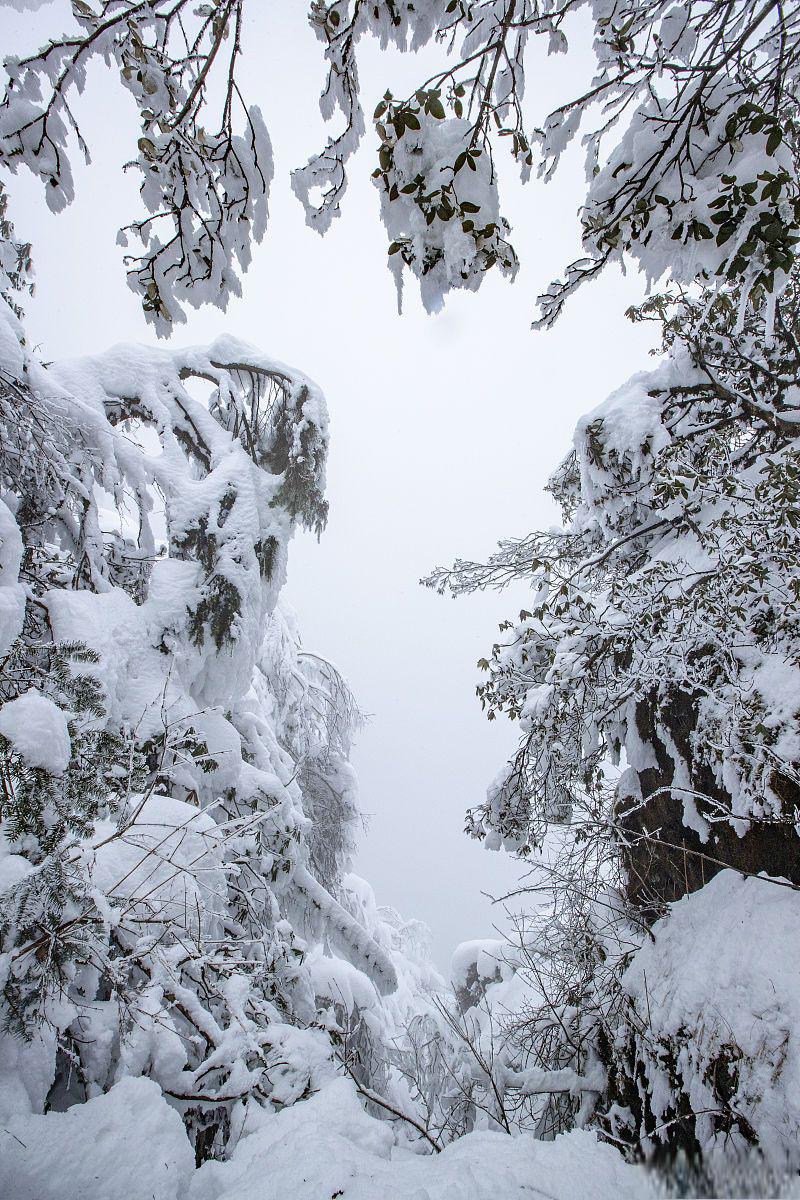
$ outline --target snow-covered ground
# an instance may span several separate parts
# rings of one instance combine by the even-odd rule
[[[487,1132],[469,1134],[438,1154],[420,1155],[394,1147],[390,1126],[366,1114],[350,1080],[334,1080],[313,1097],[272,1116],[261,1110],[254,1128],[246,1129],[228,1162],[208,1162],[195,1171],[192,1151],[180,1120],[151,1080],[126,1078],[104,1095],[68,1110],[43,1116],[14,1116],[4,1122],[0,1134],[0,1195],[7,1200],[292,1200],[572,1200],[646,1200],[659,1194],[645,1170],[627,1165],[617,1151],[588,1132],[575,1131],[548,1142]]]

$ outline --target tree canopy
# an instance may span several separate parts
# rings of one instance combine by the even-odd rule
[[[793,264],[798,193],[793,155],[798,12],[795,4],[694,1],[678,8],[668,0],[617,0],[611,5],[583,0],[455,0],[340,0],[310,5],[309,23],[322,45],[328,74],[319,105],[324,119],[344,126],[291,179],[310,224],[324,234],[339,211],[347,185],[347,164],[366,131],[364,104],[374,108],[375,180],[389,237],[389,263],[399,282],[406,268],[418,279],[426,306],[436,309],[452,287],[475,289],[494,265],[512,276],[518,265],[500,203],[494,156],[508,150],[523,176],[553,177],[565,150],[579,134],[586,156],[587,190],[580,217],[584,254],[540,298],[540,324],[552,324],[569,295],[611,263],[632,259],[651,281],[668,273],[677,281],[740,285],[743,305],[778,293]],[[220,0],[194,7],[185,0],[83,0],[72,5],[75,27],[30,55],[6,60],[7,82],[0,110],[0,163],[12,171],[25,166],[41,179],[50,207],[57,212],[74,196],[70,159],[75,150],[88,156],[76,100],[94,58],[113,68],[138,108],[142,131],[130,166],[141,174],[142,212],[120,230],[128,281],[158,333],[166,335],[189,303],[224,305],[241,290],[240,274],[266,230],[273,165],[269,136],[260,109],[241,94],[236,71],[246,47],[246,0]],[[542,36],[550,54],[566,53],[575,20],[591,21],[596,67],[580,92],[547,113],[525,91],[525,66]],[[358,45],[366,36],[401,51],[437,42],[442,48],[442,67],[406,97],[361,97],[358,72]],[[24,269],[26,246],[6,269]]]

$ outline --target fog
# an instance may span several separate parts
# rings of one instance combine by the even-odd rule
[[[624,309],[643,298],[642,280],[610,273],[572,301],[555,331],[531,333],[536,297],[578,252],[578,210],[583,173],[580,151],[572,153],[552,184],[521,186],[499,154],[505,211],[522,265],[515,284],[489,277],[477,295],[459,295],[437,316],[426,316],[409,281],[400,316],[371,178],[374,150],[371,133],[350,167],[351,186],[341,216],[324,240],[307,228],[287,177],[328,137],[316,105],[325,74],[320,47],[306,23],[304,3],[291,3],[251,3],[245,30],[241,80],[245,96],[262,107],[277,157],[268,233],[244,281],[243,297],[223,313],[205,307],[173,335],[177,343],[206,342],[226,330],[301,368],[324,387],[331,412],[332,443],[328,476],[329,524],[321,540],[298,534],[291,552],[286,597],[296,610],[306,646],[333,660],[349,680],[368,721],[354,752],[366,825],[354,867],[373,884],[379,901],[430,924],[436,961],[445,970],[454,945],[503,925],[503,908],[489,900],[514,888],[519,866],[506,855],[489,853],[463,834],[464,811],[478,802],[516,743],[516,728],[505,722],[487,723],[475,695],[476,661],[490,650],[500,620],[519,611],[525,592],[493,593],[452,602],[418,586],[419,577],[452,558],[485,556],[498,538],[553,524],[558,515],[542,488],[568,447],[575,420],[646,363],[652,333],[625,320]],[[28,330],[45,359],[95,352],[117,341],[154,341],[126,284],[115,231],[137,211],[136,179],[120,170],[138,135],[132,104],[109,72],[90,71],[86,92],[73,106],[94,158],[90,169],[75,168],[78,199],[63,215],[49,215],[35,180],[22,174],[12,182],[10,212],[20,238],[32,241],[39,285],[26,307]],[[360,75],[367,114],[387,87],[402,95],[427,75],[438,52],[400,56],[363,44]],[[534,61],[528,81],[529,110],[538,115],[583,84],[591,62],[585,45],[574,57]],[[31,49],[70,22],[67,2],[46,3],[24,14],[0,6],[0,43],[5,53]]]

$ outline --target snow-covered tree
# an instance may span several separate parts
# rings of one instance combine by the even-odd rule
[[[576,792],[602,787],[604,756],[624,752],[632,770],[618,786],[658,796],[658,784],[682,792],[682,823],[698,844],[713,844],[732,820],[745,822],[730,848],[757,838],[778,839],[765,853],[777,864],[781,835],[773,825],[791,817],[797,802],[794,662],[797,654],[798,576],[797,291],[792,281],[777,302],[775,335],[766,342],[756,315],[738,327],[738,295],[654,297],[638,312],[637,319],[664,318],[664,362],[656,370],[638,375],[578,423],[574,446],[549,485],[563,509],[564,528],[504,543],[487,564],[459,562],[452,570],[435,573],[431,582],[456,594],[521,578],[531,579],[534,600],[482,665],[488,676],[478,691],[489,713],[508,712],[526,731],[519,752],[475,820],[475,830],[526,851],[539,843],[548,820],[568,819]],[[652,902],[674,899],[675,880],[662,884],[651,872],[634,886],[653,889]],[[790,852],[783,873],[797,871]]]
[[[344,125],[291,179],[311,226],[324,233],[338,213],[347,185],[347,166],[366,129],[358,72],[358,44],[368,36],[400,52],[436,42],[442,46],[442,66],[406,97],[373,97],[377,158],[374,177],[389,238],[389,263],[400,284],[405,267],[418,279],[426,306],[437,309],[450,288],[476,289],[494,265],[513,277],[518,263],[500,207],[495,155],[505,145],[523,176],[552,177],[565,150],[582,130],[588,185],[580,216],[584,254],[539,300],[543,325],[556,319],[570,293],[612,263],[631,257],[652,280],[668,270],[685,284],[701,278],[740,285],[745,305],[754,287],[779,291],[795,258],[794,226],[800,195],[793,152],[800,11],[796,3],[696,0],[677,7],[671,0],[421,0],[313,0],[308,19],[323,48],[328,73],[320,104],[323,117]],[[76,100],[91,62],[101,60],[117,72],[138,109],[142,130],[131,166],[141,174],[142,212],[120,231],[129,283],[160,335],[184,318],[185,303],[226,305],[266,228],[273,167],[269,138],[260,110],[242,97],[236,70],[248,48],[243,22],[247,0],[215,0],[195,7],[186,0],[73,0],[74,27],[31,55],[6,59],[7,85],[0,107],[0,165],[12,171],[26,166],[42,180],[51,209],[59,211],[73,196],[70,154],[85,152]],[[525,95],[525,74],[538,45],[551,54],[568,53],[570,33],[582,22],[591,22],[596,68],[582,87],[547,114]]]
[[[593,1118],[614,1141],[647,1158],[684,1153],[698,1164],[697,1188],[730,1186],[729,1167],[756,1149],[761,1170],[796,1170],[797,1111],[792,1102],[794,982],[770,924],[778,907],[796,916],[800,873],[800,637],[798,272],[793,248],[800,239],[797,181],[795,17],[770,5],[687,5],[680,9],[634,4],[605,11],[595,48],[615,49],[595,82],[616,140],[607,161],[594,159],[598,138],[589,137],[590,181],[582,217],[587,256],[544,299],[543,322],[554,319],[571,289],[625,255],[663,289],[629,315],[662,327],[661,365],[632,379],[578,423],[572,449],[549,482],[563,513],[562,527],[505,541],[486,563],[459,561],[426,582],[455,595],[526,579],[532,598],[480,665],[486,676],[477,691],[490,719],[504,712],[522,728],[518,750],[468,819],[468,832],[535,865],[524,889],[538,907],[518,928],[517,973],[527,982],[516,1014],[505,1008],[499,1081],[512,1079],[523,1096],[552,1096],[521,1110],[544,1133]],[[693,937],[724,941],[730,914],[758,945],[745,954],[721,945],[716,963],[691,964]],[[573,136],[585,114],[584,101],[562,111],[564,138]],[[771,1043],[759,997],[763,976],[772,990]]]
[[[689,1018],[659,1030],[660,1009],[648,1002],[644,984],[633,1000],[626,981],[640,977],[650,927],[674,903],[732,867],[749,882],[734,894],[740,921],[769,951],[771,933],[760,926],[756,910],[766,899],[755,878],[765,872],[795,907],[800,873],[797,821],[800,804],[800,439],[797,280],[793,270],[777,298],[755,289],[755,305],[744,306],[742,286],[696,291],[678,287],[651,299],[632,316],[662,323],[662,365],[632,379],[578,423],[573,446],[549,483],[563,514],[562,528],[503,542],[487,563],[458,562],[427,581],[455,595],[521,578],[530,581],[531,600],[480,664],[487,676],[477,691],[490,716],[505,712],[521,726],[519,749],[467,822],[470,833],[533,860],[544,851],[538,879],[547,907],[523,934],[524,969],[542,1000],[516,1028],[524,1035],[523,1055],[555,1070],[568,1063],[585,1075],[595,1060],[608,1070],[597,1115],[610,1135],[651,1156],[662,1141],[708,1157],[757,1145],[778,1169],[797,1166],[788,1127],[778,1138],[768,1133],[771,1108],[788,1089],[796,1057],[779,1060],[761,1043],[742,1041],[739,1001],[706,981],[719,1015],[704,1028]],[[649,961],[649,986],[658,994],[681,988],[685,965],[679,955]],[[770,964],[777,1025],[789,1019],[792,985],[776,955]],[[698,896],[713,940],[717,908]],[[759,1093],[753,1078],[768,1065],[773,1082]],[[577,1091],[561,1120],[577,1120],[581,1105]],[[769,303],[771,330],[765,335],[762,302]],[[687,914],[686,930],[701,919]]]
[[[405,100],[387,93],[373,114],[381,144],[374,179],[381,192],[383,217],[391,237],[390,260],[399,282],[404,265],[419,279],[426,306],[437,309],[451,287],[475,289],[493,265],[513,276],[517,259],[505,236],[510,228],[500,214],[494,153],[504,137],[525,181],[536,163],[539,175],[549,180],[568,145],[583,128],[588,186],[580,217],[585,254],[540,299],[540,325],[552,324],[572,291],[628,255],[654,280],[667,269],[687,284],[698,277],[743,282],[746,296],[759,283],[770,293],[794,262],[793,230],[798,196],[796,168],[791,151],[797,63],[797,11],[784,5],[717,2],[676,6],[670,2],[559,3],[529,1],[392,5],[392,27],[387,31],[384,6],[337,4],[319,7],[316,24],[332,67],[324,100],[345,112],[349,129],[295,177],[295,188],[329,185],[321,206],[307,208],[311,222],[326,227],[342,193],[344,162],[363,125],[357,102],[356,42],[366,32],[416,46],[435,37],[452,52],[440,69]],[[569,21],[585,8],[593,26],[596,70],[583,91],[543,116],[530,117],[525,100],[525,69],[536,34],[546,37],[549,53],[567,53]]]
[[[444,986],[424,953],[409,950],[397,921],[380,913],[368,885],[349,874],[359,812],[357,783],[347,755],[361,716],[347,685],[333,664],[303,648],[293,617],[280,603],[289,542],[298,522],[320,534],[326,519],[327,410],[319,387],[299,372],[230,337],[187,351],[124,346],[96,356],[45,366],[27,346],[20,301],[31,281],[30,246],[18,244],[4,209],[0,213],[0,1105],[5,1115],[64,1109],[98,1096],[130,1076],[149,1076],[182,1116],[198,1161],[225,1153],[254,1105],[275,1111],[313,1093],[325,1081],[347,1073],[378,1111],[415,1137],[428,1136],[400,1072],[403,1032]],[[203,300],[201,277],[218,299],[236,284],[230,257],[245,257],[251,205],[255,150],[231,135],[229,106],[214,146],[195,123],[203,86],[236,5],[182,13],[183,7],[106,4],[100,29],[85,6],[75,5],[89,42],[47,49],[47,72],[61,80],[39,124],[17,92],[3,115],[29,113],[15,150],[44,174],[54,207],[71,198],[68,168],[57,145],[68,82],[82,75],[88,50],[124,56],[123,79],[140,96],[182,108],[159,178],[196,182],[170,209],[184,243],[152,240],[133,277],[170,278],[170,296]],[[192,17],[201,23],[184,67],[169,59],[165,40]],[[197,211],[198,195],[222,205],[215,224]],[[207,159],[193,160],[185,120]],[[163,38],[158,53],[145,49],[146,29]],[[145,305],[155,314],[162,303],[146,284]],[[176,286],[173,269],[180,260],[187,274]],[[247,118],[254,139],[260,127],[252,110]]]
[[[326,408],[320,389],[300,373],[230,338],[187,352],[121,347],[96,357],[43,366],[27,351],[17,317],[5,308],[0,374],[0,796],[0,937],[2,941],[2,1095],[16,1107],[60,1109],[103,1092],[128,1075],[152,1077],[182,1114],[199,1159],[219,1154],[242,1127],[249,1104],[285,1107],[345,1070],[378,1109],[423,1134],[426,1128],[396,1102],[401,1076],[389,1057],[409,1021],[429,1010],[443,985],[423,953],[406,952],[397,925],[377,911],[370,887],[348,874],[358,814],[357,783],[347,757],[359,710],[335,666],[302,649],[293,618],[279,603],[289,540],[298,521],[319,530],[325,518]]]

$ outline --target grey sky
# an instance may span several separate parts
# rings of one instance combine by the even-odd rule
[[[504,207],[523,266],[514,285],[490,278],[477,295],[458,296],[439,316],[426,317],[410,283],[401,317],[385,259],[386,241],[370,176],[373,152],[371,135],[350,168],[351,186],[342,217],[324,240],[305,227],[301,208],[289,191],[288,171],[324,143],[326,135],[316,104],[324,73],[320,47],[306,24],[304,0],[280,3],[250,0],[242,78],[244,93],[262,107],[277,154],[270,227],[244,283],[244,296],[224,314],[204,308],[175,334],[179,343],[206,342],[226,329],[306,371],[324,387],[331,412],[330,522],[321,542],[301,534],[291,550],[287,597],[298,613],[305,644],[337,662],[372,719],[354,753],[368,825],[354,868],[375,887],[377,898],[432,927],[436,960],[445,969],[456,942],[491,934],[502,915],[481,894],[507,891],[518,875],[516,863],[473,844],[462,833],[464,810],[478,801],[515,743],[514,726],[485,722],[475,697],[476,661],[490,649],[500,620],[520,609],[522,595],[492,594],[454,602],[420,589],[417,579],[437,563],[488,554],[497,538],[555,522],[557,513],[541,489],[568,445],[576,418],[647,363],[651,331],[627,323],[623,310],[643,295],[642,281],[610,274],[574,300],[555,331],[530,333],[535,297],[576,253],[582,162],[574,153],[551,185],[520,186],[504,168]],[[28,330],[45,358],[94,352],[113,342],[154,340],[125,281],[115,237],[118,226],[136,212],[135,180],[122,177],[120,165],[137,135],[131,107],[107,73],[94,71],[76,110],[95,159],[90,170],[76,169],[78,200],[58,218],[48,214],[34,180],[21,175],[12,186],[11,211],[19,236],[33,242],[39,289],[28,307]],[[398,94],[411,90],[435,55],[392,57],[365,43],[361,57],[362,86],[368,114],[388,84]],[[0,5],[0,45],[5,53],[32,47],[67,24],[69,5],[55,0],[25,15]],[[574,58],[536,61],[527,83],[532,116],[584,83],[590,60],[585,48]]]

